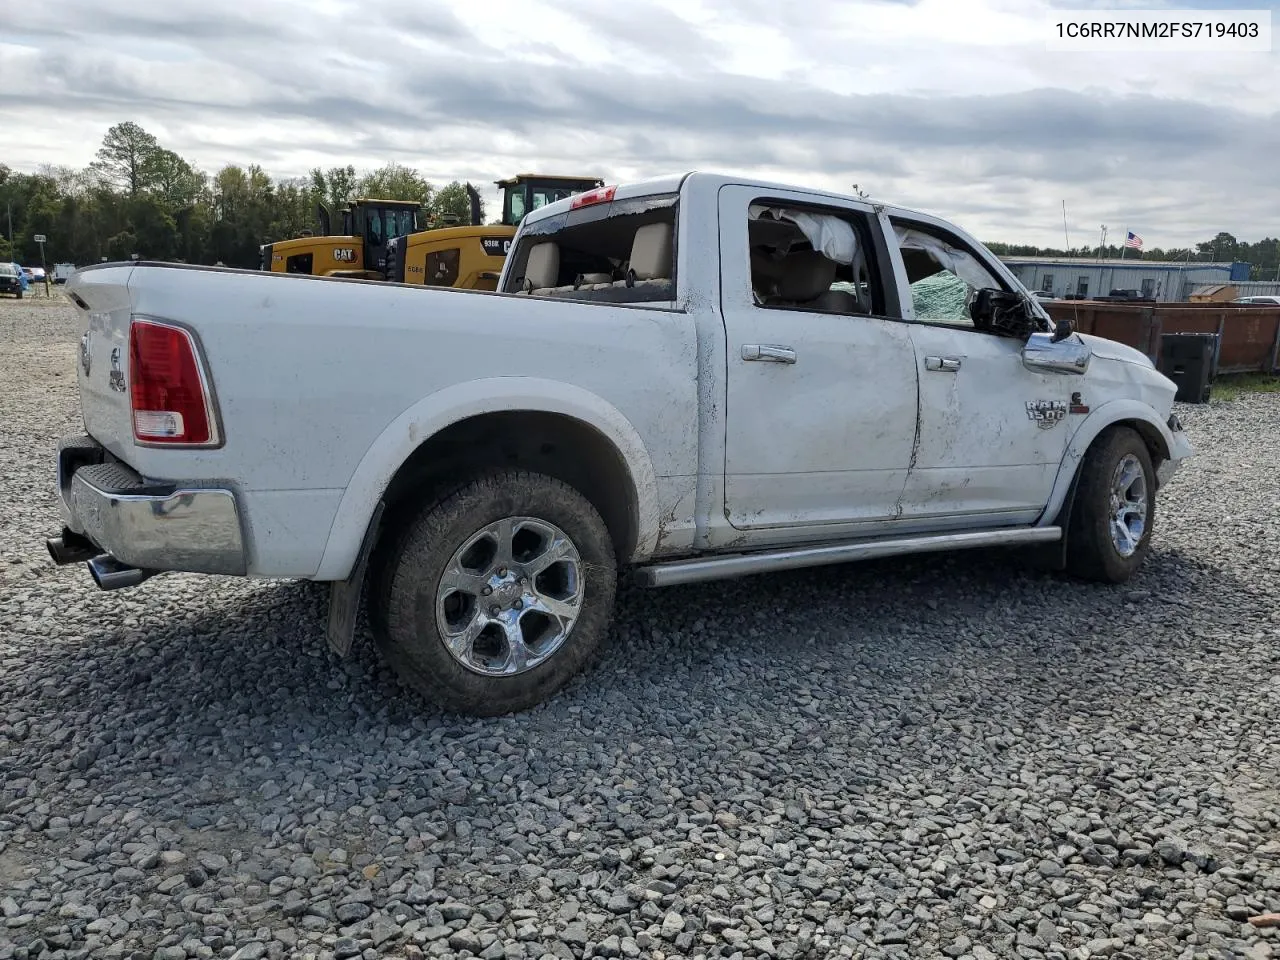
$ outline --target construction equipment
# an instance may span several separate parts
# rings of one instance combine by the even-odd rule
[[[320,236],[305,234],[293,239],[263,245],[260,249],[260,269],[281,272],[380,280],[385,279],[385,260],[388,240],[417,232],[421,226],[421,202],[359,198],[342,210],[342,229],[340,234],[331,234],[331,213],[324,203],[317,204],[320,227]]]
[[[360,198],[342,210],[342,233],[331,234],[331,213],[323,203],[317,205],[321,232],[261,246],[260,270],[489,290],[494,290],[513,236],[526,212],[564,198],[604,186],[601,178],[530,174],[522,174],[495,183],[503,192],[503,208],[500,223],[482,225],[480,195],[470,183],[465,185],[469,199],[469,223],[458,225],[456,217],[445,216],[425,223],[420,202]]]
[[[527,212],[564,198],[604,186],[600,178],[555,175],[521,174],[495,183],[503,192],[503,208],[500,222],[481,226],[480,197],[470,183],[466,184],[471,208],[469,225],[438,227],[392,239],[387,245],[385,271],[387,280],[406,283],[488,290],[496,290],[497,281],[516,229]]]

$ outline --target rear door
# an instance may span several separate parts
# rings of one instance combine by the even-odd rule
[[[865,534],[893,521],[908,474],[918,414],[915,355],[908,325],[884,316],[896,310],[896,292],[878,273],[887,255],[872,208],[862,203],[839,204],[803,193],[728,184],[719,192],[721,304],[727,339],[727,383],[725,477],[726,516],[742,543],[792,538],[810,528],[817,538]],[[767,209],[805,211],[817,221],[830,216],[848,224],[865,259],[869,282],[857,288],[839,280],[822,290],[787,289],[788,298],[759,295],[779,288],[768,276],[777,264],[764,263],[762,249],[775,254],[786,243],[802,254],[809,243],[794,221],[776,220],[763,226],[749,214]],[[852,313],[832,312],[856,290],[870,308]],[[853,264],[836,265],[839,276],[852,277]],[[799,295],[822,292],[819,300]]]

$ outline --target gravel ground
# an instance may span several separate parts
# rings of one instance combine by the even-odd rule
[[[1280,653],[1273,595],[1280,582],[1280,395],[1179,409],[1201,453],[1159,501],[1157,547],[1140,577],[1122,589],[1083,585],[1031,572],[1003,553],[868,564],[656,592],[623,592],[617,627],[596,669],[552,703],[524,715],[485,722],[439,714],[399,688],[366,645],[348,664],[323,649],[324,592],[310,585],[164,576],[131,591],[99,593],[82,567],[54,568],[41,542],[58,528],[49,457],[56,437],[77,427],[73,321],[65,301],[0,302],[0,482],[0,957],[420,957],[547,958],[606,957],[1280,957],[1280,929],[1254,929],[1247,918],[1280,908]]]

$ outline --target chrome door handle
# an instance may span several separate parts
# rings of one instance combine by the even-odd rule
[[[796,363],[796,355],[795,350],[787,346],[777,345],[743,344],[741,352],[743,361],[763,361],[785,363]]]
[[[961,367],[961,362],[960,358],[928,356],[925,359],[925,364],[927,369],[932,371],[953,372],[957,371]]]

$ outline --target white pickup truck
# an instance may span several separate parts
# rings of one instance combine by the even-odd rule
[[[56,563],[87,561],[99,587],[131,586],[162,570],[332,582],[328,641],[341,654],[352,646],[358,600],[366,596],[375,641],[406,683],[452,710],[488,715],[526,708],[550,696],[580,669],[608,629],[620,567],[654,587],[888,555],[994,546],[1037,546],[1059,570],[1105,582],[1129,579],[1150,547],[1156,490],[1192,451],[1172,408],[1175,388],[1141,352],[1054,324],[999,260],[966,233],[934,217],[858,198],[701,172],[598,189],[530,212],[515,238],[496,293],[144,262],[84,267],[67,284],[81,320],[78,378],[86,434],[60,443],[57,476],[65,528],[47,544]]]

